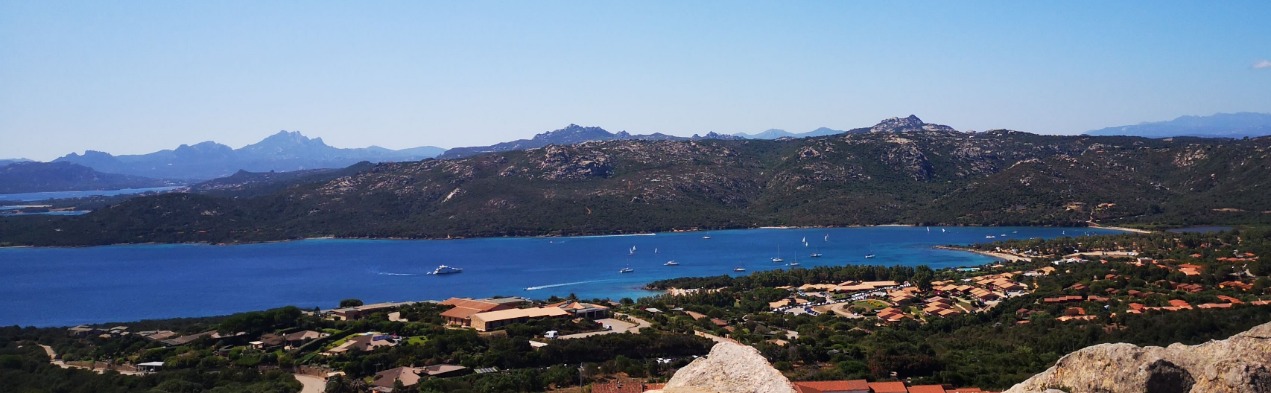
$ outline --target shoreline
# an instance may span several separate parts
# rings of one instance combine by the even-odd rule
[[[1156,231],[1124,227],[1112,226],[1106,226],[1100,225],[1096,223],[1090,222],[1088,227],[1102,229],[1115,230],[1133,233],[1140,234],[1149,234],[1156,233]]]
[[[951,246],[935,246],[932,248],[944,250],[966,252],[978,254],[1009,262],[1025,262],[1032,261],[1030,257],[1019,256],[1014,254],[980,250]]]

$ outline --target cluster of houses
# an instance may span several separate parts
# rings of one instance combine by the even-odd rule
[[[819,289],[842,293],[855,293],[846,300],[854,301],[872,298],[888,303],[886,308],[879,309],[875,315],[880,321],[892,323],[920,315],[935,317],[944,317],[983,310],[975,303],[986,304],[985,308],[993,306],[993,302],[1002,298],[1018,296],[1027,293],[1028,287],[1012,279],[1019,273],[1007,272],[954,281],[938,281],[932,283],[932,291],[924,295],[920,289],[907,283],[899,284],[892,281],[849,282],[838,284],[804,285],[800,289]],[[792,304],[799,304],[800,298],[775,302],[769,306],[788,307]]]

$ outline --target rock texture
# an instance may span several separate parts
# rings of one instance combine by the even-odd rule
[[[1167,347],[1140,347],[1130,344],[1102,344],[1083,349],[1061,358],[1053,367],[1009,389],[1006,393],[1059,392],[1073,393],[1084,392],[1104,392],[1108,393],[1129,392],[1167,393],[1202,392],[1271,392],[1271,322],[1235,335],[1225,340],[1218,340],[1193,346],[1174,344]]]
[[[730,340],[718,342],[706,357],[698,359],[676,372],[663,389],[663,393],[795,393],[796,391],[790,381],[770,364],[756,349]]]

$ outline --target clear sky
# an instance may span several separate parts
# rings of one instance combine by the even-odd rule
[[[913,115],[962,130],[1005,128],[1041,133],[1073,134],[1096,128],[1220,112],[1271,111],[1271,1],[952,1],[874,2],[852,1],[642,1],[626,2],[502,1],[55,1],[0,0],[0,158],[48,159],[88,149],[133,155],[212,139],[238,148],[281,130],[298,130],[338,147],[468,146],[521,138],[574,123],[640,133],[755,132],[774,127],[800,132],[823,126],[840,129],[868,126],[885,117]]]

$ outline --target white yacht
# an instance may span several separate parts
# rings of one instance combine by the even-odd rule
[[[460,268],[451,267],[446,265],[441,265],[429,274],[438,275],[448,274],[459,273],[464,270]]]

